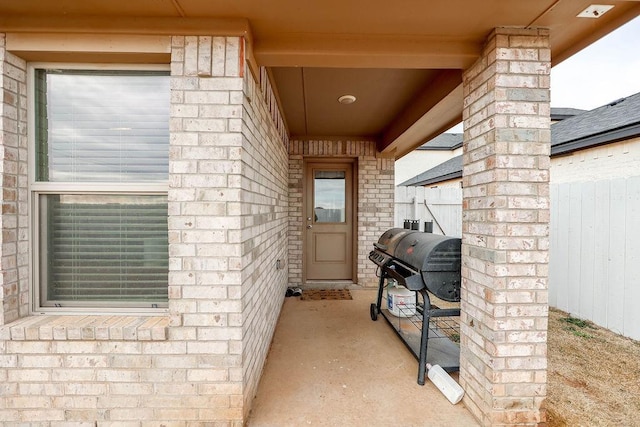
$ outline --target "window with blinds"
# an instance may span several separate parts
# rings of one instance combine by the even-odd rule
[[[38,232],[36,248],[41,307],[166,307],[168,296],[168,260],[167,193],[169,137],[169,78],[167,72],[110,70],[90,70],[34,69],[34,115],[36,154],[36,171],[32,189]]]

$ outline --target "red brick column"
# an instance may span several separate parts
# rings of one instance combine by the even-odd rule
[[[542,404],[546,396],[547,340],[547,305],[550,121],[549,88],[550,55],[548,30],[499,28],[489,36],[481,58],[464,75],[463,238],[461,354],[460,381],[466,393],[464,402],[484,425],[535,425],[546,420]]]

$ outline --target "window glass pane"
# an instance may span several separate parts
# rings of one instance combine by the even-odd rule
[[[169,127],[169,76],[163,72],[50,70],[35,71],[35,123],[37,147],[37,180],[43,182],[83,182],[166,181],[168,177]]]
[[[167,301],[168,261],[167,197],[142,195],[40,195],[40,274],[45,294],[43,305],[54,305],[60,302],[89,301],[113,301],[117,307],[117,302],[128,301],[155,303]]]
[[[345,208],[346,192],[345,171],[314,171],[314,202],[315,222],[328,222],[332,223],[345,222]]]

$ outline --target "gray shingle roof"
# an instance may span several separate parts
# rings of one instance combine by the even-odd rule
[[[462,155],[459,155],[440,164],[431,169],[416,176],[398,185],[402,186],[422,186],[444,181],[450,179],[458,178],[462,177]]]
[[[582,113],[586,111],[581,109],[571,108],[565,108],[551,107],[551,120],[553,121],[564,120]]]
[[[444,133],[430,140],[421,146],[416,149],[420,150],[453,150],[462,146],[463,140],[463,133]]]
[[[551,135],[552,155],[559,154],[625,139],[640,133],[640,92],[628,97],[617,100],[603,106],[553,124],[551,128]]]
[[[551,125],[551,152],[552,156],[590,147],[605,144],[640,135],[640,93],[618,100],[590,111],[586,111]],[[462,176],[462,156],[460,155],[445,162],[400,184],[404,186],[422,186],[437,183]]]

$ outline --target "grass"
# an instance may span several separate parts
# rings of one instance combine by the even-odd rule
[[[549,427],[574,426],[640,426],[640,343],[595,325],[590,322],[573,317],[559,310],[551,309],[549,316],[548,345],[548,389],[546,406]]]
[[[594,336],[583,331],[582,329],[588,328],[591,329],[597,329],[592,322],[577,318],[569,316],[569,317],[560,317],[558,321],[566,323],[570,326],[565,326],[563,329],[570,332],[575,336],[587,339],[593,339]]]

